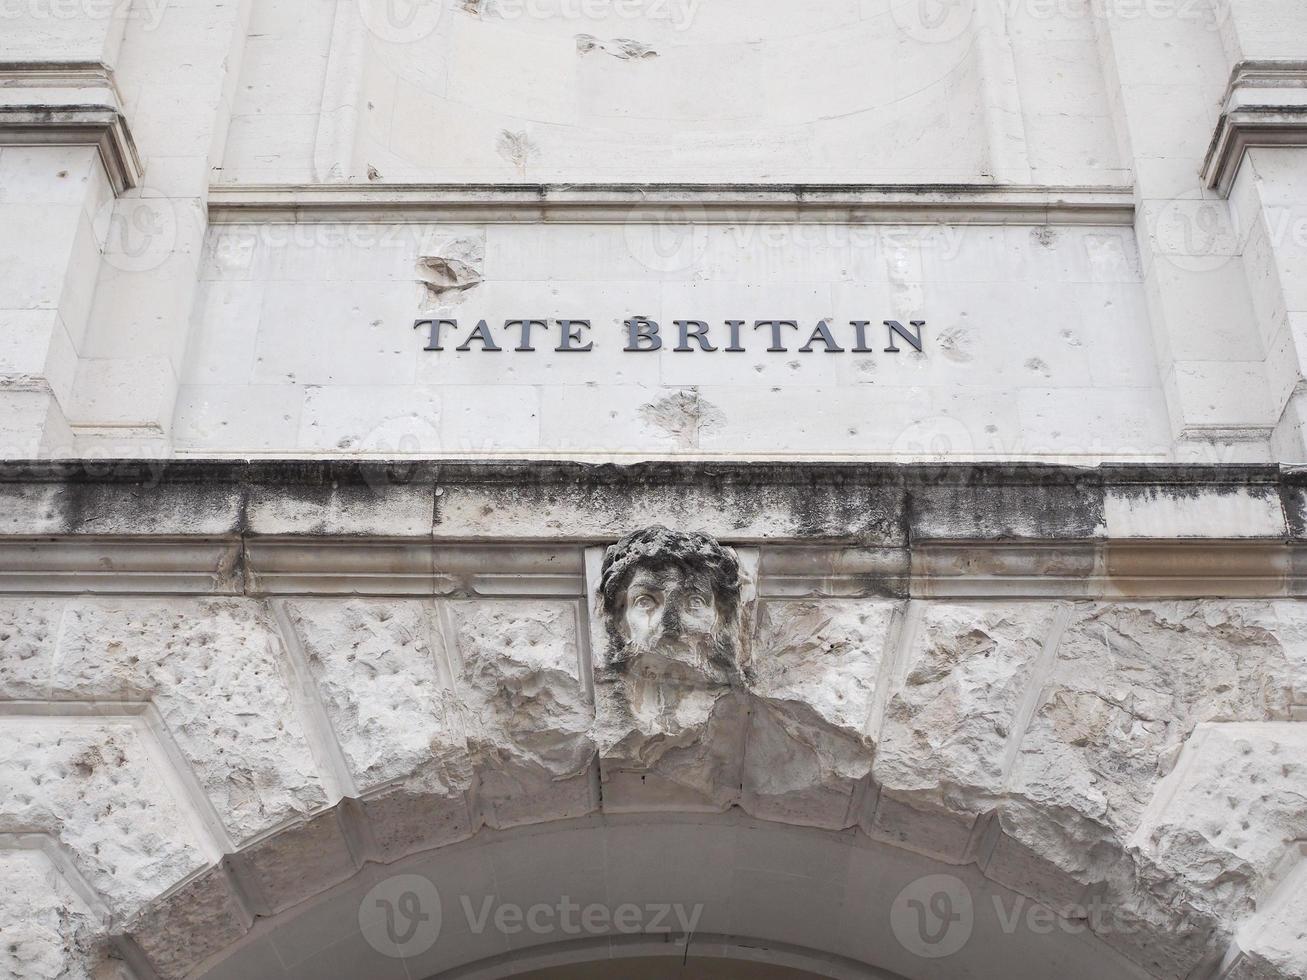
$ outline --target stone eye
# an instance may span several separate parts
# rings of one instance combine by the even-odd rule
[[[634,601],[634,605],[638,608],[644,610],[649,610],[654,608],[656,604],[653,598],[648,595],[639,595]]]
[[[689,607],[697,609],[701,609],[706,607],[707,603],[704,597],[698,595],[690,596],[689,603]]]

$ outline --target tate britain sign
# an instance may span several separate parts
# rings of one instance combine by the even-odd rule
[[[626,352],[649,353],[666,348],[675,352],[710,352],[743,353],[753,350],[781,353],[791,352],[871,353],[879,349],[886,353],[902,353],[899,341],[922,353],[925,321],[912,319],[907,326],[897,320],[885,320],[876,328],[871,321],[855,320],[837,323],[824,319],[810,327],[792,319],[724,320],[719,325],[692,319],[676,319],[666,329],[653,319],[639,316],[624,320]],[[457,351],[501,352],[507,349],[519,352],[535,352],[538,344],[551,345],[556,352],[588,353],[596,348],[590,319],[510,319],[493,329],[485,318],[476,321],[474,326],[461,325],[458,319],[422,318],[415,321],[414,328],[426,331],[426,351],[444,351],[449,343]],[[878,336],[886,343],[882,349],[873,345]]]

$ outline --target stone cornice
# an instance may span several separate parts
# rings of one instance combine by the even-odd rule
[[[1248,61],[1234,67],[1227,89],[1222,110],[1203,165],[1202,174],[1207,186],[1223,195],[1228,195],[1246,152],[1250,147],[1271,146],[1307,146],[1307,61]]]
[[[98,63],[48,63],[0,62],[0,145],[93,145],[97,148],[108,179],[116,195],[139,185],[143,169],[109,67]]]
[[[1104,466],[1093,468],[993,465],[908,466],[869,464],[649,464],[624,467],[558,463],[377,463],[308,461],[9,463],[0,474],[0,592],[68,592],[286,595],[301,594],[578,597],[584,594],[585,549],[609,543],[636,525],[655,523],[705,529],[738,548],[757,550],[760,596],[1063,597],[1274,596],[1307,595],[1307,471],[1279,467]]]
[[[453,222],[724,223],[769,221],[839,223],[865,221],[904,223],[970,222],[975,223],[1127,225],[1133,223],[1134,203],[1132,188],[1109,186],[908,185],[724,184],[420,184],[212,185],[209,197],[210,220],[216,223],[299,221],[395,222],[440,220]]]

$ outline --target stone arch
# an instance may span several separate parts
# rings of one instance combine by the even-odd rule
[[[851,831],[842,832],[756,820],[736,808],[726,813],[631,813],[552,821],[481,833],[386,865],[365,865],[357,874],[300,906],[259,921],[245,936],[213,955],[192,974],[204,980],[283,975],[346,980],[367,963],[370,977],[402,976],[463,978],[515,976],[538,968],[641,956],[714,956],[728,961],[776,963],[830,977],[884,980],[923,976],[943,978],[979,976],[1095,978],[1142,978],[1149,975],[1081,924],[1052,917],[1044,907],[984,877],[976,865],[957,867]],[[439,928],[391,947],[381,919],[415,875],[435,886],[419,908],[435,915]],[[910,901],[941,886],[955,903],[958,919],[924,938]]]
[[[47,835],[106,910],[98,942],[84,926],[62,947],[83,972],[177,979],[200,977],[309,909],[377,874],[538,834],[703,820],[762,835],[799,834],[896,857],[920,876],[946,872],[1057,914],[1059,939],[1088,935],[1099,962],[1122,963],[1122,976],[1294,977],[1301,958],[1304,727],[1307,615],[1297,599],[1089,597],[1068,582],[1069,552],[983,542],[913,550],[911,588],[883,551],[752,539],[734,542],[742,579],[738,648],[745,680],[681,685],[696,706],[671,729],[641,728],[641,714],[613,701],[622,680],[605,673],[608,629],[594,600],[604,548],[578,541],[420,545],[324,538],[246,541],[247,588],[224,595],[21,595],[0,599],[0,727],[25,739],[25,751],[0,762],[0,835]],[[757,925],[718,938],[785,945],[786,937]],[[938,963],[879,965],[907,976],[938,975]],[[163,835],[131,813],[173,814]],[[813,956],[844,956],[819,942],[794,937]]]

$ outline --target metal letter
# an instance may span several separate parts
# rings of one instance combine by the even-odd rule
[[[516,326],[520,328],[520,343],[514,350],[521,352],[532,352],[536,350],[531,343],[531,331],[534,326],[544,327],[548,325],[546,320],[538,320],[523,319],[519,320],[505,320],[505,328]]]
[[[856,336],[856,345],[852,350],[856,353],[869,353],[874,352],[872,348],[867,345],[866,338],[866,329],[870,325],[870,321],[850,321],[851,325],[855,328]]]
[[[689,340],[692,336],[698,343],[700,350],[710,352],[718,349],[709,343],[706,335],[709,328],[705,321],[691,320],[676,320],[674,322],[679,332],[679,344],[673,349],[677,352],[689,352],[695,350],[689,344]]]
[[[915,336],[909,333],[899,321],[889,320],[883,322],[889,329],[889,345],[884,352],[900,353],[900,349],[895,344],[895,335],[900,336],[919,352],[923,351],[922,329],[925,325],[925,321],[910,321],[911,326],[915,328]]]
[[[461,352],[470,351],[473,340],[480,340],[483,346],[483,351],[498,352],[502,349],[496,344],[490,334],[490,330],[486,320],[482,319],[468,336],[464,342],[455,349]]]
[[[798,330],[797,321],[774,320],[760,320],[755,322],[754,329],[756,330],[764,326],[769,326],[771,331],[771,344],[768,348],[768,352],[787,352],[781,341],[781,327],[788,326]]]
[[[440,351],[444,349],[440,341],[440,331],[443,326],[450,326],[457,330],[458,321],[454,319],[420,319],[414,322],[414,329],[424,326],[430,326],[428,341],[424,349],[428,351]]]
[[[726,324],[730,331],[730,342],[729,346],[725,348],[725,352],[745,352],[745,348],[740,343],[740,329],[744,325],[744,321],[738,320],[727,320]]]
[[[816,327],[805,345],[801,347],[799,352],[807,353],[813,351],[812,344],[819,339],[824,343],[826,352],[830,353],[843,352],[844,348],[840,347],[833,338],[826,320],[821,320]]]
[[[559,343],[556,349],[557,352],[587,352],[593,349],[594,344],[592,340],[582,347],[575,346],[575,344],[582,340],[582,330],[590,329],[590,320],[558,320],[561,332]]]
[[[629,351],[650,352],[658,350],[663,346],[659,333],[659,326],[657,322],[644,317],[634,317],[625,321],[628,332],[628,343],[624,350]]]

